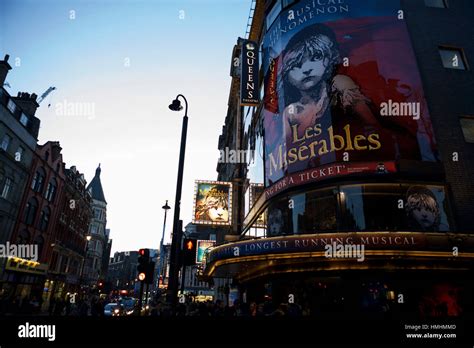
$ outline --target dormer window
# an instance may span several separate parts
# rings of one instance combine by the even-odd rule
[[[11,98],[8,102],[7,107],[9,111],[13,114],[14,114],[16,110],[16,105],[15,103]]]

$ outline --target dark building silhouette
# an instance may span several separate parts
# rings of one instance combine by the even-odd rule
[[[124,290],[131,291],[134,289],[137,276],[138,251],[128,251],[124,252],[115,252],[113,257],[111,257],[108,267],[107,281],[111,286],[113,291],[117,291]]]
[[[36,94],[19,93],[17,97],[12,97],[4,87],[7,75],[11,67],[8,62],[9,56],[5,55],[4,60],[0,60],[0,243],[4,243],[9,240],[19,213],[20,204],[27,181],[29,172],[36,147],[40,121],[35,115],[36,110],[39,106],[36,100]]]
[[[105,280],[111,246],[111,242],[106,228],[107,220],[107,203],[104,194],[100,177],[101,169],[99,165],[93,178],[87,188],[92,197],[92,203],[93,215],[89,229],[89,235],[92,237],[88,244],[87,253],[87,257],[84,276],[87,283],[93,288],[98,286],[99,280]]]

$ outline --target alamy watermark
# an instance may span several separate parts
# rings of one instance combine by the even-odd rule
[[[364,256],[365,248],[364,244],[339,244],[334,242],[331,244],[325,244],[325,257],[330,258],[355,258],[359,262],[363,262],[365,258]]]
[[[41,325],[31,324],[27,321],[24,325],[19,325],[18,330],[18,338],[46,338],[50,341],[55,341],[56,334],[55,325]]]
[[[29,259],[33,261],[38,261],[38,244],[11,244],[9,241],[5,244],[0,244],[0,258],[16,257],[23,259]]]
[[[86,117],[90,120],[95,118],[95,103],[91,102],[71,102],[65,99],[61,102],[55,104],[55,114],[59,116],[77,116]]]
[[[421,106],[419,102],[395,102],[390,99],[386,102],[381,103],[381,107],[380,114],[382,116],[407,116],[411,117],[415,120],[420,119],[421,111]]]
[[[239,163],[244,164],[248,164],[251,168],[251,166],[255,165],[255,150],[239,150],[229,149],[227,146],[226,148],[219,150],[219,156],[218,163],[228,163],[235,164]]]

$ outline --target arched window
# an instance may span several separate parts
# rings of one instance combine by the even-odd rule
[[[42,252],[43,250],[44,242],[44,238],[40,235],[36,237],[34,243],[35,244],[37,245],[38,251],[37,255],[38,259],[41,259]]]
[[[45,198],[50,202],[53,202],[55,197],[57,186],[57,182],[55,178],[53,178],[48,184],[47,189],[45,194]]]
[[[43,189],[45,178],[45,172],[43,168],[39,168],[36,172],[32,182],[31,189],[36,192],[40,193],[44,190]]]
[[[47,228],[49,223],[50,213],[50,209],[47,207],[45,207],[41,212],[39,224],[39,226],[38,226],[41,231],[45,231]]]
[[[20,244],[28,244],[30,241],[30,233],[25,229],[20,232],[17,238],[17,243]]]
[[[25,209],[25,213],[24,220],[25,224],[29,225],[33,224],[33,223],[35,219],[38,207],[38,203],[36,199],[32,197],[28,202]]]

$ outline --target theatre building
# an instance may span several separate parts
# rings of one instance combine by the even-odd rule
[[[474,210],[474,75],[471,68],[474,57],[473,5],[466,1],[395,0],[373,1],[342,0],[256,1],[251,13],[246,38],[238,40],[232,55],[232,81],[229,99],[229,110],[219,144],[219,150],[229,147],[249,152],[248,161],[235,170],[236,163],[218,164],[219,180],[242,182],[240,200],[233,200],[244,212],[234,236],[211,250],[206,260],[204,275],[210,278],[232,277],[232,292],[244,302],[266,303],[264,311],[282,310],[317,316],[385,313],[396,316],[462,316],[473,312]],[[257,100],[248,97],[251,88],[259,91]],[[249,57],[257,57],[258,64],[249,69]]]

